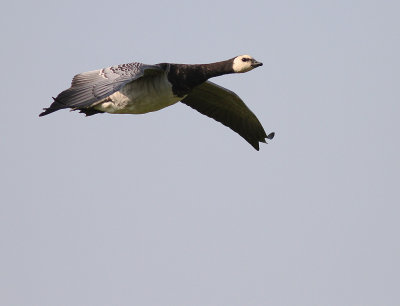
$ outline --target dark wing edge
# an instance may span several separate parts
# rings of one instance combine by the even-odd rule
[[[259,121],[255,115],[245,104],[238,95],[231,91],[214,83],[207,81],[193,89],[186,98],[184,98],[181,102],[196,110],[202,114],[212,118],[233,130],[241,136],[259,152],[259,142],[266,142],[265,138],[270,139],[274,138],[274,133],[267,134]]]
[[[92,111],[85,111],[94,103],[101,100],[121,89],[124,85],[148,74],[155,73],[153,72],[160,73],[164,71],[158,65],[147,65],[133,62],[133,63],[125,64],[87,72],[75,75],[71,83],[71,87],[63,91],[55,98],[53,96],[53,102],[48,108],[44,108],[42,113],[38,114],[41,117],[59,110],[67,108],[78,109],[87,115],[92,115],[100,112]]]

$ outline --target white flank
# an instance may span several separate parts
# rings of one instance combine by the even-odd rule
[[[167,78],[166,74],[163,73],[156,76],[144,77],[138,79],[126,85],[119,91],[114,93],[104,100],[96,103],[94,106],[95,109],[105,112],[117,114],[141,114],[156,111],[176,103],[184,98],[175,97],[172,91],[172,87]]]

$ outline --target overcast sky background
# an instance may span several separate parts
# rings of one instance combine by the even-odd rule
[[[74,1],[3,1],[1,5],[1,83],[3,87],[0,130],[0,305],[26,306],[115,305],[272,305],[337,306],[400,305],[400,197],[399,124],[400,108],[400,34],[400,1],[293,1]],[[258,152],[231,130],[181,104],[148,115],[98,115],[87,118],[75,112],[61,111],[42,118],[37,116],[59,92],[69,87],[72,77],[77,73],[132,61],[151,64],[160,62],[205,63],[227,59],[240,54],[250,54],[265,65],[249,73],[219,77],[215,82],[236,92],[256,114],[267,132],[276,131],[276,138]]]

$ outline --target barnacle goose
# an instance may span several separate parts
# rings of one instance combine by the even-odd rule
[[[220,122],[239,134],[257,150],[259,150],[259,142],[274,138],[274,133],[266,134],[261,124],[255,115],[235,93],[209,81],[210,78],[226,74],[247,72],[264,64],[247,55],[241,55],[228,60],[207,64],[184,64],[162,63],[154,65],[148,65],[135,62],[82,73],[75,76],[72,81],[70,88],[60,93],[51,105],[38,116],[43,116],[62,109],[69,108],[80,111],[88,116],[105,112],[115,114],[141,114],[156,111],[176,103],[180,101],[203,114]]]

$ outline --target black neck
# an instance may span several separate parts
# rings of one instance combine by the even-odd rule
[[[208,64],[193,65],[189,65],[191,69],[192,69],[198,73],[200,73],[205,81],[211,78],[223,75],[228,74],[234,73],[232,66],[233,66],[233,59],[229,59],[231,60],[227,60]]]
[[[169,69],[168,79],[172,84],[174,93],[179,96],[183,96],[187,94],[192,88],[201,84],[211,78],[218,76],[227,74],[234,73],[232,66],[233,66],[233,59],[207,64],[170,64]]]

